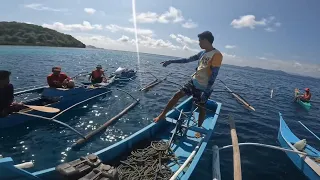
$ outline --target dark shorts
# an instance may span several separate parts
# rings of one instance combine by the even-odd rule
[[[101,76],[100,78],[96,78],[91,80],[92,83],[94,84],[98,83],[102,83],[103,79]]]
[[[183,88],[179,90],[183,92],[188,96],[193,96],[194,101],[196,102],[194,103],[200,104],[201,99],[201,95],[203,91],[196,88],[193,83],[192,80],[190,80],[182,87]]]

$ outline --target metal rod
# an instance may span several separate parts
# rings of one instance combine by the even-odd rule
[[[42,116],[30,114],[22,112],[16,112],[19,114],[32,117],[43,119],[51,121],[62,125],[70,129],[75,132],[75,133],[79,135],[83,138],[84,138],[86,137],[79,132],[67,124],[62,122],[55,119],[49,118]]]
[[[239,95],[240,94],[234,92],[229,88],[227,86],[222,80],[218,79],[225,87],[233,96],[243,104],[252,110],[255,111],[255,107],[254,109],[245,99],[244,101],[244,98]]]
[[[284,148],[276,146],[264,144],[256,143],[240,143],[237,145],[242,146],[253,146],[264,147],[277,150],[281,150],[282,151],[295,153],[300,154],[306,156],[311,156],[306,153],[298,151],[296,151]],[[218,149],[220,150],[227,149],[233,147],[232,145],[226,145],[228,146],[224,146],[220,148]]]
[[[134,98],[131,94],[126,91],[119,88],[116,88],[116,89],[125,93],[135,100],[135,101],[139,101],[139,99]]]
[[[308,128],[300,121],[298,121],[301,125],[313,135],[319,140],[320,140],[320,138],[315,134]]]
[[[18,88],[15,88],[15,90],[19,90],[24,89],[33,88],[42,87],[46,85],[38,85],[36,86],[31,86]]]
[[[71,106],[68,108],[62,111],[56,115],[51,118],[53,119],[59,116],[65,112],[71,109],[72,108],[76,107],[74,106],[78,106],[78,105],[90,100],[103,95],[112,92],[110,91],[106,91],[108,92],[101,93],[97,95],[90,98],[88,98]]]
[[[138,98],[136,101],[127,107],[118,114],[109,120],[98,128],[92,131],[85,136],[85,138],[79,139],[70,147],[74,148],[78,148],[81,145],[88,141],[91,138],[100,132],[105,129],[110,125],[116,120],[123,116],[125,113],[138,104],[139,100]]]
[[[150,83],[144,87],[139,90],[141,91],[148,90],[158,84],[166,80],[168,78],[166,77],[170,75],[173,73],[170,73],[166,75],[163,79],[159,80],[157,79],[151,83]]]
[[[181,118],[181,116],[183,112],[183,110],[181,110],[177,121],[176,120],[176,125],[173,133],[169,141],[167,153],[172,143],[177,131],[178,127],[178,126],[182,123],[178,122]]]
[[[175,180],[178,176],[184,169],[193,158],[200,147],[202,143],[204,138],[201,138],[201,139],[193,151],[187,159],[183,164],[175,173],[170,179],[171,180]]]
[[[49,87],[47,86],[41,86],[43,87],[39,87],[31,89],[21,91],[13,93],[15,94],[13,95],[17,95],[25,93],[37,91],[44,88]]]

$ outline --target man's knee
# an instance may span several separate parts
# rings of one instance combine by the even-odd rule
[[[183,91],[179,91],[176,93],[175,94],[172,99],[178,100],[186,95],[185,94]]]

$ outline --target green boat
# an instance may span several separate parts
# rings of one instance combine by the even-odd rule
[[[309,110],[311,109],[311,103],[309,102],[305,102],[301,101],[298,97],[297,99],[296,97],[300,95],[299,93],[300,93],[298,89],[295,89],[295,101],[296,102],[304,108],[304,109]]]

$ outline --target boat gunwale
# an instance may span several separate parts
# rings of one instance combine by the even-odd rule
[[[193,159],[188,167],[188,170],[183,173],[182,179],[188,179],[194,171],[194,170],[198,163],[211,137],[221,109],[222,103],[216,101],[212,99],[208,99],[212,101],[212,103],[216,103],[216,110],[213,117],[206,118],[205,120],[212,120],[212,123],[207,132],[205,138],[201,144],[201,145]],[[146,133],[157,126],[158,126],[162,125],[160,123],[164,124],[165,123],[171,123],[164,120],[157,123],[152,122],[152,123],[141,129],[129,136],[113,144],[98,151],[93,153],[94,154],[98,156],[104,154],[104,153],[113,149],[122,144],[130,143],[132,139],[133,139],[141,134]],[[46,169],[37,171],[32,173],[32,175],[37,176],[44,174],[51,173],[55,171],[55,167],[53,167]],[[187,102],[193,97],[189,97],[181,103],[177,106],[178,109],[184,105],[186,103],[182,103]],[[172,109],[165,115],[167,116],[171,114],[176,110]]]

